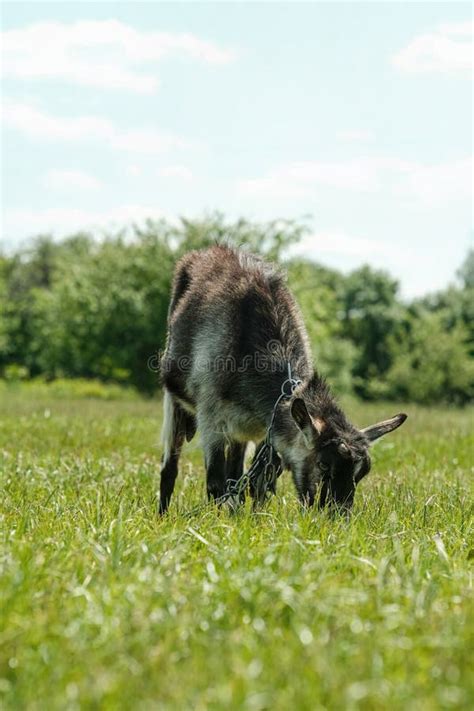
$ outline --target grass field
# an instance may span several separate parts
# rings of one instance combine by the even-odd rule
[[[407,405],[408,423],[373,449],[373,471],[359,487],[352,521],[332,520],[317,511],[301,512],[286,474],[276,497],[258,514],[246,508],[235,515],[211,507],[189,518],[184,513],[206,498],[201,453],[193,442],[185,451],[176,495],[168,516],[157,518],[159,403],[134,400],[112,401],[54,398],[50,395],[5,388],[0,393],[1,578],[0,673],[0,707],[19,709],[172,709],[202,711],[209,709],[472,709],[474,704],[473,646],[474,642],[473,589],[474,535],[472,500],[473,411],[426,410]],[[398,411],[398,407],[348,404],[349,415],[360,426]]]

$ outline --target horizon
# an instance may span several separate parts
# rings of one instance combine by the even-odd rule
[[[362,261],[346,268],[336,265],[331,266],[323,260],[306,253],[299,248],[305,239],[298,241],[282,251],[280,259],[283,266],[290,264],[292,261],[302,259],[322,268],[338,272],[343,276],[347,276],[351,273],[367,266],[374,270],[380,271],[398,282],[398,297],[400,301],[407,304],[441,292],[452,287],[459,287],[459,278],[458,273],[469,253],[467,252],[450,279],[443,287],[415,295],[404,294],[401,282],[389,268],[391,267],[375,266],[368,261]],[[57,244],[77,236],[86,236],[99,243],[108,239],[116,239],[121,231],[104,231],[95,233],[87,230],[79,230],[70,234],[56,236],[50,233],[43,233],[26,237],[17,244],[5,245],[0,250],[0,257],[3,255],[9,258],[21,253],[25,254],[34,248],[36,241],[43,238],[50,238]],[[128,231],[133,229],[133,224],[128,224],[124,231],[127,242],[132,242],[137,237]],[[235,245],[237,249],[247,250],[245,246]],[[145,225],[136,225],[142,227]]]

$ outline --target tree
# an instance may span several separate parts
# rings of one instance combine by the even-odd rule
[[[459,269],[457,273],[458,278],[459,278],[464,289],[474,289],[474,249],[471,248],[468,253],[463,263]]]
[[[474,250],[470,250],[457,273],[459,284],[450,286],[446,289],[427,296],[415,302],[414,306],[426,309],[433,313],[441,314],[445,330],[450,331],[460,325],[465,329],[471,355],[474,356]]]
[[[178,225],[162,221],[148,221],[144,228],[133,227],[127,234],[120,233],[95,241],[89,235],[79,234],[57,243],[48,238],[37,239],[29,249],[14,257],[9,263],[7,304],[11,315],[8,328],[10,348],[4,350],[3,363],[14,362],[24,364],[32,375],[95,377],[127,381],[145,391],[151,391],[159,385],[157,373],[147,367],[150,357],[165,345],[167,314],[174,263],[186,251],[223,241],[261,251],[276,257],[303,233],[304,226],[290,221],[275,221],[261,224],[243,220],[227,223],[221,215],[213,215],[197,221],[182,220]]]
[[[147,368],[148,359],[158,348],[163,347],[166,333],[166,317],[172,271],[173,255],[157,234],[154,238],[148,235],[127,244],[121,237],[108,239],[101,244],[94,244],[89,251],[72,263],[66,260],[59,263],[51,288],[47,291],[35,292],[35,337],[31,347],[37,352],[42,371],[52,377],[59,375],[95,377],[128,381],[144,390],[151,390],[158,385],[157,375]]]
[[[7,359],[8,347],[9,319],[8,315],[7,284],[8,260],[0,255],[0,369]]]
[[[411,327],[403,340],[392,339],[393,364],[384,379],[387,385],[386,395],[396,399],[410,400],[426,404],[445,402],[464,404],[470,401],[474,395],[474,362],[470,355],[467,340],[467,333],[463,325],[456,325],[449,333],[444,326],[442,313],[432,313],[425,311],[412,318]]]
[[[130,383],[148,393],[159,387],[158,374],[148,367],[148,360],[165,345],[169,296],[175,262],[186,251],[222,242],[259,252],[277,261],[284,258],[289,246],[298,240],[308,229],[304,221],[278,220],[262,223],[245,220],[228,221],[219,213],[197,220],[149,221],[141,228],[136,227],[98,239],[89,234],[80,233],[58,242],[45,235],[35,239],[29,247],[11,256],[0,256],[0,372],[15,372],[52,378],[62,376],[99,378]],[[473,395],[474,317],[474,252],[470,252],[459,271],[457,284],[405,306],[398,297],[398,283],[387,274],[366,266],[347,275],[303,259],[292,259],[287,265],[290,285],[302,309],[317,368],[339,392],[353,391],[365,398],[406,398],[423,402],[467,402]]]
[[[357,350],[357,356],[354,368],[355,389],[358,394],[366,397],[370,396],[370,379],[380,379],[392,363],[389,339],[400,326],[403,318],[403,307],[398,300],[398,283],[385,272],[374,270],[367,265],[349,274],[342,285],[342,316],[343,332],[352,342]]]
[[[310,340],[315,365],[320,373],[326,377],[337,392],[344,393],[350,392],[353,387],[352,373],[356,362],[357,350],[351,341],[345,337],[342,320],[343,307],[341,296],[345,278],[338,272],[309,261],[301,259],[294,259],[288,265],[288,274],[289,282],[301,308]]]

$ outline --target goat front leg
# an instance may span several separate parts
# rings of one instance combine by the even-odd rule
[[[244,463],[246,447],[246,444],[236,442],[232,442],[228,447],[226,457],[226,478],[229,479],[237,480],[242,476],[244,468]]]
[[[209,438],[204,437],[203,446],[204,450],[207,484],[207,494],[209,500],[218,499],[224,494],[226,486],[226,469],[225,446],[225,439]]]

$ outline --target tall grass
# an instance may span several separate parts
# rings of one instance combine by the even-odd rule
[[[206,498],[202,462],[197,442],[187,446],[176,493],[168,516],[157,517],[159,403],[154,402],[56,399],[44,394],[34,400],[19,389],[13,398],[0,394],[1,575],[0,690],[5,708],[246,709],[469,709],[474,703],[472,664],[474,634],[473,605],[472,411],[431,410],[406,406],[410,416],[405,426],[374,448],[374,470],[359,487],[352,520],[330,520],[325,514],[300,510],[287,474],[270,504],[256,514],[247,506],[235,514],[209,506],[191,518],[184,514]],[[348,403],[349,414],[362,426],[397,409]]]

